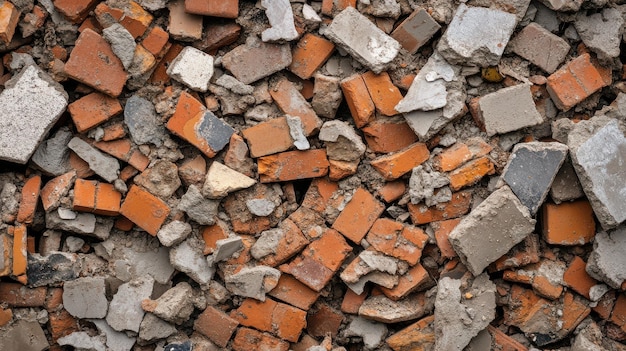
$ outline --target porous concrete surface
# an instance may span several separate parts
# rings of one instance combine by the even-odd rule
[[[600,281],[604,282],[612,288],[619,288],[626,279],[624,268],[626,267],[626,261],[623,256],[620,249],[626,242],[626,228],[621,227],[609,232],[601,232],[597,234],[595,238],[593,250],[590,254],[586,270],[591,276]]]
[[[212,56],[192,47],[186,47],[181,52],[171,63],[167,70],[167,74],[174,79],[184,84],[195,91],[206,92],[209,87],[209,82],[213,74],[213,58]]]

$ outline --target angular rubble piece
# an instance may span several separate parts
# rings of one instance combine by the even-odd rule
[[[583,190],[572,164],[570,157],[567,157],[556,176],[550,189],[550,198],[557,204],[578,199],[584,196]]]
[[[614,228],[626,219],[626,204],[623,200],[623,196],[626,192],[626,184],[620,180],[626,175],[626,140],[617,120],[602,116],[598,116],[586,121],[582,121],[574,125],[572,130],[569,134],[568,145],[575,170],[597,218],[604,229]]]
[[[326,229],[320,238],[314,241],[305,248],[300,255],[289,263],[279,267],[282,272],[290,274],[299,281],[316,292],[321,291],[328,283],[339,269],[349,253],[353,250],[351,247],[337,231],[330,229]],[[334,250],[328,250],[331,246]]]
[[[236,253],[241,251],[244,247],[242,238],[238,236],[233,236],[223,239],[217,240],[215,244],[215,249],[213,253],[210,257],[207,257],[207,262],[211,265],[229,259]]]
[[[147,299],[142,301],[142,307],[143,309],[152,313],[163,320],[169,322],[179,325],[188,320],[194,310],[194,308],[192,300],[194,296],[193,288],[187,282],[182,282],[164,292],[158,299],[154,300]]]
[[[192,230],[191,225],[185,222],[177,221],[173,221],[163,226],[158,232],[157,236],[162,245],[169,247],[177,244],[181,242],[188,237]]]
[[[57,229],[79,234],[90,235],[94,233],[96,225],[96,219],[93,214],[83,213],[77,214],[74,219],[62,219],[57,211],[51,211],[46,213],[46,226],[51,229]],[[57,209],[62,211],[62,208]]]
[[[186,0],[177,0],[168,4],[169,13],[168,32],[172,38],[182,41],[190,41],[199,40],[202,38],[203,30],[203,17],[186,11],[185,6]],[[200,1],[196,1],[196,3],[200,3]]]
[[[470,208],[471,198],[471,192],[466,190],[452,193],[450,201],[445,202],[430,206],[423,203],[417,204],[409,203],[408,208],[413,224],[418,225],[438,221],[460,217],[468,212]]]
[[[586,300],[569,292],[565,293],[561,299],[554,301],[549,301],[518,285],[512,285],[508,297],[508,303],[504,311],[504,324],[518,327],[536,345],[540,347],[550,344],[562,339],[572,332],[589,314],[591,310]]]
[[[127,218],[144,230],[153,236],[156,236],[158,231],[161,227],[170,212],[169,206],[164,202],[139,186],[133,185],[130,188],[120,209],[120,214]]]
[[[385,218],[379,218],[373,225],[364,239],[375,249],[385,254],[405,261],[412,265],[417,264],[421,258],[422,250],[425,246],[428,240],[428,236],[419,228],[409,226],[405,226],[398,222]]]
[[[16,27],[18,24],[20,16],[20,12],[11,2],[5,1],[0,6],[0,40],[6,44],[11,43]]]
[[[365,291],[365,283],[370,282],[390,289],[397,286],[399,279],[398,275],[406,273],[407,264],[395,258],[387,255],[372,248],[363,251],[345,267],[340,276],[343,282],[354,292],[360,295]]]
[[[426,144],[418,142],[411,145],[397,152],[378,157],[370,162],[371,166],[377,171],[388,181],[394,180],[404,175],[427,160],[428,160],[430,154]]]
[[[395,106],[403,99],[400,91],[393,83],[388,73],[386,71],[379,74],[375,74],[371,71],[363,74],[362,76],[370,96],[378,112],[385,116],[393,116],[399,113],[395,110]]]
[[[326,29],[324,35],[348,52],[356,60],[376,73],[380,73],[388,67],[393,60],[398,55],[400,48],[400,44],[394,39],[386,34],[367,18],[352,7],[348,7],[337,15]],[[363,38],[369,38],[364,41]]]
[[[568,151],[567,146],[556,142],[530,142],[526,143],[520,143],[515,146],[507,164],[502,172],[502,180],[506,183],[519,199],[529,210],[532,216],[537,212],[547,196],[553,181],[558,171],[565,159]]]
[[[352,117],[357,128],[361,128],[367,125],[374,118],[375,107],[374,103],[370,95],[362,75],[358,74],[346,78],[340,82],[341,89],[348,105]]]
[[[109,326],[105,320],[95,320],[91,319],[90,322],[94,323],[100,334],[106,336],[106,345],[110,351],[122,351],[127,350],[132,348],[136,341],[137,337],[128,337],[125,333],[116,331]]]
[[[261,6],[265,9],[265,13],[270,23],[270,27],[261,33],[261,37],[264,42],[289,41],[296,39],[299,35],[295,28],[292,8],[289,0],[261,0]]]
[[[483,67],[497,65],[504,50],[517,24],[516,16],[510,13],[493,9],[481,7],[470,7],[460,3],[451,21],[438,44],[437,49],[448,62],[454,64]]]
[[[42,181],[40,175],[35,175],[26,180],[22,189],[19,209],[17,214],[16,221],[27,225],[32,224],[37,207]]]
[[[314,76],[314,82],[313,97],[311,103],[312,107],[318,116],[331,119],[335,117],[343,99],[343,95],[340,86],[340,77],[327,76],[317,72]]]
[[[542,231],[544,239],[548,244],[565,245],[583,245],[591,242],[596,234],[596,226],[592,208],[589,202],[585,199],[572,202],[565,202],[557,205],[550,203],[544,204],[542,211]]]
[[[222,64],[224,68],[228,70],[240,81],[245,84],[250,84],[286,68],[291,64],[292,60],[291,50],[289,44],[274,44],[264,43],[257,39],[250,38],[245,44],[237,47],[230,51],[222,57]]]
[[[74,137],[68,144],[68,147],[89,164],[89,168],[93,170],[98,175],[108,182],[112,182],[119,178],[118,177],[120,166],[118,161],[114,158],[102,153],[78,137]]]
[[[256,184],[256,180],[253,179],[230,168],[216,161],[214,161],[211,165],[206,175],[205,181],[202,190],[203,195],[211,199],[218,199],[226,196],[230,193],[239,190],[248,188]]]
[[[397,285],[391,289],[381,286],[378,287],[388,298],[394,301],[398,301],[405,298],[415,291],[421,291],[432,287],[435,283],[423,266],[418,263],[412,267],[403,275],[399,277]]]
[[[476,183],[485,176],[495,173],[495,167],[492,161],[487,157],[482,157],[475,160],[471,161],[449,173],[450,187],[452,191],[456,191],[462,188]]]
[[[365,348],[369,350],[375,350],[382,342],[388,331],[387,327],[382,323],[373,322],[367,319],[360,317],[355,317],[350,323],[345,331],[346,336],[358,336],[362,338]]]
[[[462,261],[475,276],[479,275],[487,266],[499,258],[520,242],[529,234],[534,231],[536,221],[531,216],[527,208],[519,201],[510,188],[505,186],[493,192],[453,229],[449,236],[450,242]]]
[[[435,303],[434,325],[435,335],[435,350],[450,351],[455,350],[462,351],[478,333],[485,329],[496,316],[496,285],[489,280],[488,274],[484,273],[475,278],[469,287],[461,289],[461,285],[464,283],[461,279],[441,278],[438,284],[437,295]]]
[[[311,147],[309,142],[304,133],[304,125],[300,117],[287,115],[285,117],[288,125],[290,137],[294,140],[293,145],[299,150],[307,150]]]
[[[586,262],[578,256],[574,256],[573,260],[569,264],[567,269],[563,275],[563,280],[564,284],[583,296],[595,302],[598,299],[591,299],[590,293],[592,289],[595,289],[602,284],[590,276],[586,271]]]
[[[68,110],[70,114],[78,132],[81,133],[85,132],[91,129],[113,117],[119,114],[123,111],[122,107],[118,100],[101,93],[95,92],[82,97],[68,105]]]
[[[434,308],[435,303],[436,289],[434,288],[428,291],[413,294],[408,297],[399,301],[393,301],[382,295],[371,296],[367,298],[359,308],[359,316],[372,320],[384,323],[396,323],[418,319],[432,313]]]
[[[281,275],[275,288],[267,293],[272,297],[304,310],[308,311],[319,297],[319,293],[311,289],[299,281],[289,274],[281,274]]]
[[[586,268],[587,273],[592,277],[607,284],[612,288],[618,289],[623,284],[626,279],[625,269],[626,265],[626,259],[621,253],[621,249],[626,241],[626,229],[622,226],[610,232],[599,232],[595,237],[593,250],[589,256]]]
[[[166,138],[165,131],[161,125],[153,104],[149,101],[136,94],[128,99],[124,108],[124,121],[134,142],[139,145],[150,143],[158,147],[161,146]]]
[[[322,177],[328,173],[329,165],[325,149],[317,149],[316,150],[300,151],[291,151],[262,157],[257,160],[258,171],[261,183],[280,182],[310,178]]]
[[[294,222],[288,219],[286,219],[278,225],[278,228],[268,230],[261,233],[261,235],[250,249],[250,254],[261,264],[268,265],[274,267],[284,262],[294,255],[301,251],[309,242]]]
[[[108,303],[105,293],[105,279],[102,277],[83,277],[77,279],[65,282],[63,288],[63,304],[65,309],[73,316],[77,318],[103,318],[107,315]]]
[[[540,2],[544,5],[549,9],[554,11],[558,11],[575,12],[579,10],[583,2],[582,0],[569,0],[565,1],[555,0],[541,0]]]
[[[585,53],[572,60],[548,77],[547,84],[547,90],[556,107],[563,111],[567,111],[588,97],[602,88],[612,83],[612,72],[610,68],[606,68],[601,66],[591,58],[590,54]]]
[[[73,210],[85,212],[90,212],[101,215],[112,216],[117,216],[119,213],[120,205],[122,194],[115,190],[114,186],[110,184],[100,182],[77,179],[74,186],[74,198],[72,206]]]
[[[106,141],[95,142],[93,145],[97,148],[127,163],[138,171],[144,172],[149,164],[151,160],[134,147],[132,142],[128,139],[119,139],[117,140],[110,141],[104,142]],[[159,132],[159,134],[164,135]]]
[[[239,0],[185,0],[185,11],[189,13],[207,16],[210,16],[226,18],[237,18],[239,13]]]
[[[12,275],[17,277],[26,274],[28,265],[27,258],[27,230],[25,226],[20,223],[13,228],[12,233],[10,228],[8,233],[13,235],[12,265]]]
[[[65,111],[68,101],[68,96],[61,85],[54,81],[43,71],[34,65],[29,65],[11,79],[5,83],[5,89],[0,95],[0,113],[3,117],[0,121],[0,160],[4,160],[22,164],[26,163],[61,115]]]
[[[114,53],[120,60],[127,71],[133,62],[133,58],[136,48],[135,40],[128,30],[118,23],[115,23],[110,26],[102,30],[102,36],[111,46],[111,48]]]
[[[498,134],[503,134],[524,128],[534,126],[543,123],[543,118],[538,112],[532,97],[531,88],[531,84],[519,84],[514,86],[508,87],[486,95],[479,98],[478,103],[478,113],[476,122],[480,126],[491,136]],[[507,101],[507,104],[502,104],[502,101]]]
[[[326,148],[326,152],[329,159],[349,162],[354,161],[358,162],[367,149],[361,138],[352,127],[343,121],[334,120],[323,123],[318,136],[319,140],[324,141]]]
[[[307,136],[316,132],[321,127],[322,122],[310,105],[308,101],[303,97],[295,83],[291,82],[286,77],[281,77],[270,86],[269,92],[275,103],[285,114],[300,118],[304,127],[304,132]]]
[[[162,57],[171,45],[168,41],[170,35],[163,29],[159,25],[152,27],[141,42],[141,45],[149,52],[156,57]]]
[[[386,339],[386,343],[392,350],[397,351],[420,350],[426,350],[433,349],[435,344],[434,327],[434,315],[432,316],[425,317],[397,332]]]
[[[48,349],[50,346],[42,328],[40,324],[36,321],[17,320],[13,325],[7,326],[4,330],[0,332],[0,349],[5,350],[43,351]]]
[[[177,209],[186,213],[189,218],[201,225],[211,225],[215,223],[218,212],[219,201],[215,201],[204,198],[199,188],[194,185],[190,185],[178,204]]]
[[[297,342],[303,329],[306,325],[306,312],[295,307],[268,299],[263,302],[248,298],[235,310],[231,312],[230,317],[238,321],[241,325],[272,333],[282,339],[293,342]]]
[[[239,328],[231,345],[234,351],[246,351],[254,349],[278,351],[287,351],[291,348],[289,343],[278,338],[276,338],[267,333],[260,332],[249,328],[243,327]]]
[[[172,324],[164,321],[151,313],[146,313],[146,314],[140,325],[140,329],[137,338],[139,344],[154,342],[164,338],[166,338],[177,332],[176,327]],[[107,336],[107,343],[109,339]],[[132,345],[129,346],[132,348]]]
[[[265,301],[266,297],[266,294],[276,287],[277,284],[282,273],[277,269],[266,266],[255,266],[257,267],[243,268],[235,274],[227,275],[224,280],[227,289],[234,294],[240,296],[252,298],[261,301]]]
[[[597,324],[589,319],[580,324],[579,330],[573,342],[572,341],[571,351],[600,350],[620,350],[624,348],[623,344],[616,341],[607,336]]]
[[[544,28],[535,22],[529,24],[523,29],[510,41],[509,46],[514,53],[529,61],[543,70],[550,74],[556,70],[565,59],[570,49],[568,42]]]
[[[177,167],[174,163],[163,159],[159,159],[150,167],[134,178],[134,183],[144,188],[154,195],[164,199],[171,197],[181,185],[181,182],[178,176]]]
[[[57,339],[58,344],[61,346],[70,346],[74,348],[74,349],[85,350],[85,349],[99,351],[105,351],[105,337],[101,336],[92,336],[86,332],[81,331],[77,331]]]
[[[335,45],[331,42],[321,37],[307,32],[299,41],[292,51],[292,61],[288,68],[294,74],[303,79],[310,79],[313,75],[328,59],[334,51]]]
[[[353,242],[359,244],[376,220],[381,215],[385,208],[383,204],[379,202],[376,198],[363,188],[359,187],[354,193],[350,200],[333,223],[332,228],[336,230]]]
[[[68,127],[60,127],[53,136],[40,143],[30,160],[35,168],[39,169],[46,175],[59,176],[66,173],[71,170],[70,159],[70,151],[67,145],[73,136]]]
[[[618,57],[620,53],[620,38],[623,33],[624,18],[623,17],[623,10],[610,7],[606,7],[600,12],[592,14],[588,16],[583,13],[578,13],[574,26],[578,34],[587,48],[598,55],[598,59],[605,64],[610,65],[614,59]]]
[[[153,290],[154,280],[151,276],[145,276],[126,283],[122,284],[117,291],[110,303],[108,312],[106,318],[107,323],[114,329],[118,331],[130,330],[138,333],[140,325],[145,313],[141,306],[141,301],[150,298]]]
[[[198,242],[194,237],[190,237],[170,250],[170,262],[176,269],[186,274],[200,285],[204,285],[209,283],[214,275],[215,271],[208,263]]]
[[[87,28],[79,36],[69,58],[64,67],[65,73],[71,78],[113,97],[119,96],[126,83],[128,77],[123,65],[119,58],[114,54],[109,44],[97,33]]]
[[[563,278],[566,268],[565,262],[560,261],[556,261],[545,259],[538,263],[528,265],[517,270],[505,270],[503,276],[504,280],[526,284],[530,284],[535,292],[542,297],[552,300],[558,299],[561,295],[563,291]]]
[[[417,137],[415,134],[406,122],[398,123],[396,121],[376,120],[361,129],[363,131],[365,140],[369,149],[378,153],[386,153],[397,152],[417,141]]]
[[[72,280],[78,278],[81,267],[76,255],[62,252],[54,252],[44,256],[37,254],[28,254],[27,259],[26,273],[29,286],[36,287],[55,284]],[[17,260],[17,256],[14,251],[13,262],[13,274],[17,276],[15,264]],[[17,228],[14,237],[14,244],[19,238]]]
[[[213,74],[213,57],[195,48],[189,46],[184,48],[170,64],[167,69],[167,74],[172,78],[187,86],[193,90],[202,92],[206,92],[209,88],[210,80]]]
[[[416,8],[414,12],[395,28],[391,35],[391,37],[397,40],[402,46],[406,50],[411,54],[415,54],[424,44],[426,44],[441,27],[429,14],[424,8]]]
[[[241,132],[248,144],[251,157],[255,158],[268,155],[275,153],[286,151],[293,146],[293,139],[290,134],[286,117],[278,117],[270,120],[262,122],[254,126],[245,129]],[[272,135],[272,138],[267,138],[267,135]]]
[[[223,348],[227,346],[228,342],[237,328],[239,324],[237,321],[231,318],[225,313],[217,308],[212,306],[208,306],[198,317],[194,323],[194,330],[204,335],[218,346]],[[221,326],[218,328],[215,326]]]

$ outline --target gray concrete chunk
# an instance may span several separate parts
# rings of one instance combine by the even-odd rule
[[[529,210],[532,215],[535,214],[544,201],[547,195],[559,169],[565,160],[568,151],[567,146],[560,143],[552,142],[548,143],[544,142],[530,142],[516,145],[507,165],[503,171],[502,178],[508,185],[518,198]]]
[[[149,101],[137,95],[134,95],[128,99],[124,108],[124,121],[129,130],[131,137],[136,144],[141,145],[151,143],[158,147],[162,145],[166,137],[165,131],[163,127],[159,122],[159,118],[156,113],[154,105]]]
[[[393,60],[399,54],[400,45],[396,40],[386,34],[371,21],[352,7],[348,7],[335,16],[332,22],[326,29],[324,35],[339,46],[345,50],[356,60],[376,73],[379,73],[386,69]]]
[[[509,43],[509,47],[518,55],[528,60],[548,73],[553,73],[565,59],[570,49],[570,45],[565,40],[542,27],[536,23],[530,23]]]
[[[484,66],[497,65],[512,34],[517,23],[516,15],[510,13],[493,9],[481,7],[469,7],[464,4],[460,4],[453,18],[438,44],[438,50],[449,63],[470,66]]]
[[[201,285],[208,284],[211,280],[215,271],[214,269],[210,267],[203,253],[199,243],[192,237],[191,237],[170,250],[170,261],[173,267],[186,274],[195,281]]]
[[[362,337],[365,348],[369,350],[376,349],[382,342],[387,333],[387,328],[384,324],[371,321],[361,317],[355,317],[348,326],[345,334],[349,335],[359,336]]]
[[[560,202],[575,200],[584,196],[584,193],[582,187],[571,162],[570,158],[568,157],[559,170],[554,180],[550,189],[550,195],[553,201],[557,204],[562,203]]]
[[[64,308],[73,316],[77,318],[103,318],[107,315],[108,303],[106,296],[105,279],[102,277],[85,277],[65,282],[63,288],[63,296],[62,294]]]
[[[602,116],[577,123],[569,134],[568,143],[573,164],[579,179],[597,217],[603,228],[607,229],[615,227],[626,219],[626,181],[626,139],[619,127],[619,121]]]
[[[449,236],[450,242],[462,261],[475,276],[479,275],[486,267],[506,253],[514,246],[523,240],[526,236],[534,231],[536,221],[532,219],[528,210],[508,187],[504,186],[494,192],[480,204],[453,229]]]
[[[192,230],[191,225],[185,222],[177,221],[173,221],[163,226],[157,233],[157,236],[162,245],[169,247],[177,244],[183,241],[190,234]]]
[[[626,245],[626,227],[621,227],[609,233],[603,232],[598,233],[595,237],[593,250],[589,257],[586,268],[587,273],[596,279],[604,282],[611,287],[616,289],[620,287],[622,283],[626,280],[626,255],[623,254],[623,249]]]
[[[537,109],[533,100],[530,88],[530,84],[520,84],[515,86],[507,87],[486,95],[479,99],[479,116],[483,123],[486,131],[489,136],[497,134],[502,134],[518,130],[523,128],[537,125],[543,123],[543,118]]]
[[[360,159],[366,151],[366,147],[361,138],[351,126],[342,121],[337,120],[333,120],[324,123],[319,132],[319,139],[325,142],[328,158],[334,160],[350,162]]]
[[[73,280],[78,278],[81,268],[81,264],[77,260],[77,255],[63,252],[53,252],[44,256],[37,254],[28,254],[27,258],[28,262],[27,268],[28,286],[35,287],[50,285]]]
[[[189,319],[194,309],[193,302],[193,289],[187,282],[181,282],[174,287],[168,290],[156,300],[154,302],[156,305],[152,313],[165,321],[177,324],[181,324]]]
[[[292,59],[290,46],[288,44],[280,45],[276,44],[264,43],[258,40],[250,40],[225,54],[222,59],[222,63],[223,67],[230,71],[238,80],[245,84],[250,84],[258,80],[273,74],[287,67],[291,64]]]
[[[14,324],[6,327],[0,333],[0,350],[13,351],[11,350],[30,351],[42,351],[47,350],[50,346],[40,324],[36,321],[17,320]]]
[[[119,287],[117,292],[114,296],[109,306],[109,310],[106,319],[107,323],[114,329],[118,331],[130,330],[128,331],[138,332],[140,325],[145,313],[141,306],[141,302],[146,299],[150,298],[153,290],[154,280],[151,276],[145,276],[124,284]]]
[[[117,179],[118,177],[120,166],[118,160],[110,156],[104,154],[87,143],[78,137],[75,137],[69,142],[68,147],[78,155],[82,159],[89,164],[90,169],[94,171],[98,175],[110,183]]]
[[[58,344],[62,346],[72,346],[76,350],[104,351],[106,350],[105,343],[105,337],[99,335],[97,336],[92,336],[86,332],[82,331],[78,331],[62,337],[57,340]]]
[[[107,324],[105,320],[101,319],[95,320],[91,319],[90,322],[94,323],[99,332],[106,337],[106,341],[107,351],[126,351],[131,349],[135,343],[136,339],[135,337],[130,337],[125,333],[117,331],[113,329]]]
[[[225,277],[226,288],[234,294],[241,296],[253,298],[260,301],[265,301],[265,294],[272,290],[276,286],[281,275],[280,271],[274,268],[266,266],[258,266],[250,268],[244,268],[235,274],[227,276]]]
[[[270,42],[283,40],[288,41],[294,40],[298,37],[298,33],[295,27],[293,14],[290,2],[289,0],[261,0],[261,5],[265,10],[266,15],[272,27],[265,30],[261,33],[261,37],[264,42]]]
[[[35,65],[31,65],[26,67],[18,74],[5,84],[5,90],[0,93],[0,159],[21,164],[26,163],[66,108],[68,100],[68,96],[63,87]]]
[[[199,188],[192,184],[188,188],[187,192],[182,197],[180,203],[179,201],[178,209],[185,212],[189,217],[191,219],[201,225],[211,225],[215,223],[216,218],[218,211],[219,201],[204,199]]]
[[[623,32],[624,19],[622,11],[615,8],[607,7],[600,12],[586,16],[584,12],[579,13],[574,24],[575,28],[583,42],[590,50],[597,54],[600,61],[606,64],[609,64],[620,55],[620,44]]]
[[[177,330],[174,325],[163,320],[151,313],[147,313],[144,318],[140,326],[140,330],[138,335],[140,342],[144,342],[148,343],[156,341],[160,339],[164,339],[177,332]]]
[[[62,127],[50,138],[41,143],[31,158],[31,162],[39,169],[47,175],[58,176],[66,173],[72,169],[69,163],[69,149],[67,145],[73,136],[68,127]]]
[[[111,48],[114,53],[120,60],[127,71],[133,62],[136,45],[134,38],[127,29],[118,23],[115,23],[110,26],[102,30],[103,37],[111,46]]]
[[[96,225],[96,219],[95,215],[88,213],[80,213],[76,215],[75,219],[62,219],[57,211],[53,211],[46,213],[46,226],[50,229],[56,229],[78,234],[83,234],[90,235],[94,233]]]

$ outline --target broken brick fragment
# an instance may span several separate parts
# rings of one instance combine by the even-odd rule
[[[130,188],[122,204],[119,212],[138,226],[146,231],[153,236],[155,236],[167,217],[170,213],[170,209],[168,205],[160,199],[138,186],[134,185]]]

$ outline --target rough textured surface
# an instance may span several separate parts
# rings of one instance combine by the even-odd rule
[[[167,74],[174,79],[186,85],[191,89],[202,92],[206,92],[209,87],[209,82],[213,74],[213,58],[212,56],[192,47],[185,47],[171,63],[167,70]]]
[[[110,303],[108,312],[106,318],[107,323],[114,329],[118,331],[122,331],[127,330],[135,332],[139,332],[140,325],[145,313],[141,306],[141,301],[150,297],[152,293],[154,283],[154,279],[148,275],[143,277],[121,285],[116,293]]]
[[[505,88],[484,96],[479,99],[480,118],[488,135],[502,134],[537,125],[545,121],[536,108],[531,94],[530,85],[526,84],[521,84],[514,86]],[[502,104],[501,101],[507,101],[507,104]]]
[[[593,250],[589,257],[586,270],[590,275],[596,279],[604,282],[613,288],[619,288],[626,279],[625,269],[626,261],[620,249],[621,249],[626,241],[626,228],[620,227],[608,233],[604,232],[598,233],[595,237]]]
[[[149,101],[137,95],[134,95],[128,99],[124,108],[124,120],[129,129],[130,134],[134,142],[139,145],[150,143],[156,146],[161,146],[165,138],[164,129],[160,124],[155,110],[153,104]]]
[[[103,318],[107,315],[108,303],[105,294],[105,282],[104,278],[92,277],[85,277],[70,281],[64,282],[63,297],[63,303],[66,310],[76,318]]]
[[[89,164],[89,168],[108,182],[113,182],[116,178],[117,180],[120,167],[119,162],[114,158],[104,154],[99,151],[80,138],[75,137],[68,143],[68,147],[78,155],[82,159]]]
[[[265,12],[270,22],[271,28],[265,30],[261,33],[261,37],[264,42],[270,42],[283,40],[288,41],[294,40],[298,37],[298,33],[295,28],[292,10],[290,2],[287,0],[261,0],[261,6],[265,7]]]

